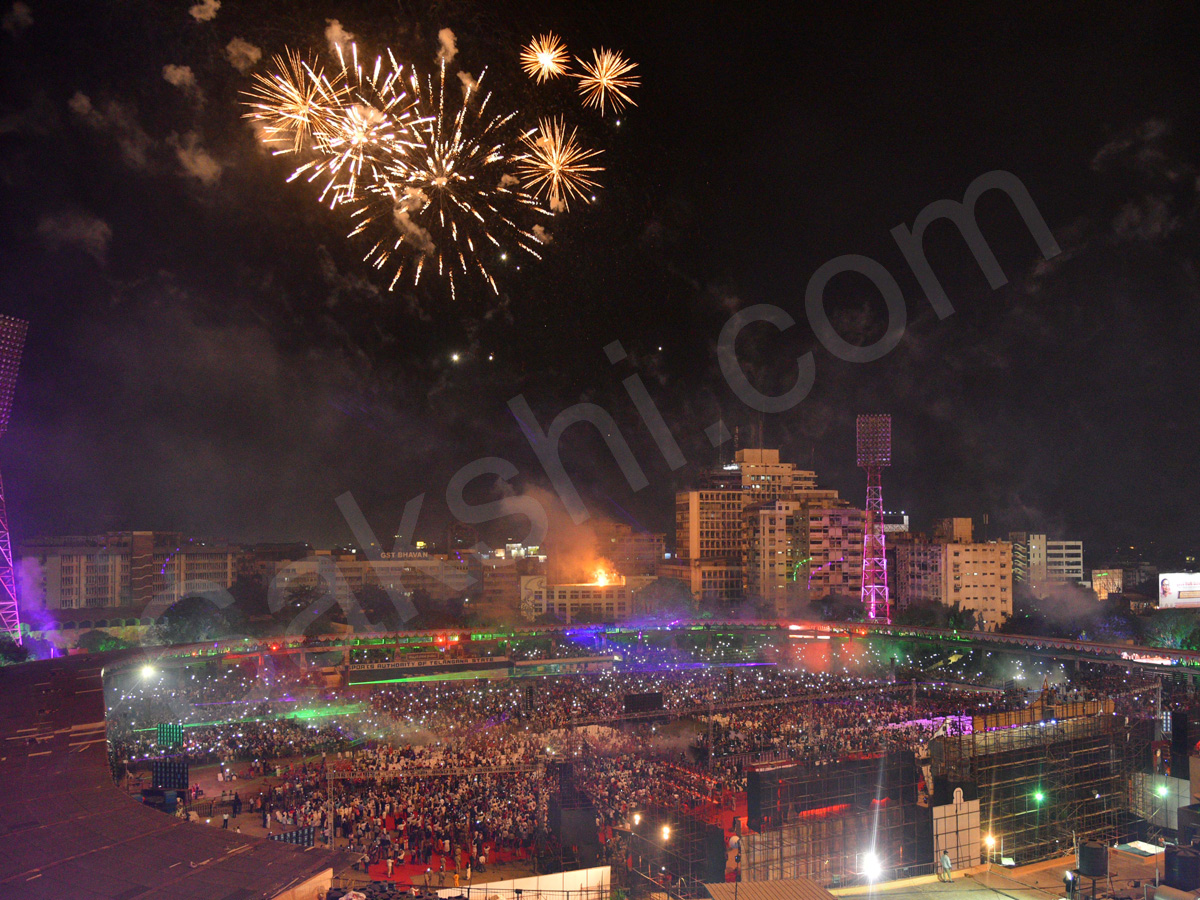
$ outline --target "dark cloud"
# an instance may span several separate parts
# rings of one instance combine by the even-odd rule
[[[0,19],[0,26],[14,37],[34,25],[34,21],[31,8],[27,4],[17,1],[10,8]]]
[[[75,211],[43,215],[37,223],[37,235],[52,249],[69,246],[78,248],[101,263],[105,262],[112,237],[112,229],[105,221],[91,214]]]

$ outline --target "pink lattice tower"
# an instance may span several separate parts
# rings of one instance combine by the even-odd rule
[[[14,394],[21,355],[23,351],[28,323],[16,318],[0,315],[0,436],[6,432]],[[0,480],[0,629],[17,642],[21,642],[19,610],[10,534],[2,480]]]
[[[857,465],[867,473],[867,491],[861,597],[868,619],[874,621],[882,619],[890,623],[890,604],[888,588],[881,480],[881,470],[891,465],[891,420],[889,415],[860,415],[857,419]]]

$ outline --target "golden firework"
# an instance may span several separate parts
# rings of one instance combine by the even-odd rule
[[[562,119],[541,119],[537,129],[523,135],[522,139],[529,151],[518,159],[518,170],[526,187],[538,197],[545,197],[551,210],[556,212],[568,210],[570,197],[583,199],[586,191],[598,186],[590,175],[602,171],[602,167],[587,164],[587,160],[598,155],[600,151],[585,149],[577,144],[575,127],[568,130]]]
[[[306,148],[316,135],[324,116],[339,108],[347,100],[348,92],[344,84],[334,85],[324,74],[295,52],[289,52],[284,56],[274,56],[271,71],[254,73],[251,89],[246,93],[249,110],[244,117],[256,123],[262,141],[280,152],[297,153]]]
[[[566,73],[569,59],[565,44],[552,32],[532,39],[529,45],[522,49],[520,56],[521,65],[527,74],[539,83]]]
[[[533,230],[518,223],[527,211],[546,214],[533,194],[522,188],[514,172],[519,146],[512,111],[487,112],[492,94],[480,94],[484,75],[464,82],[465,90],[447,89],[443,62],[437,80],[413,77],[411,83],[418,105],[419,125],[411,130],[410,143],[364,187],[363,198],[352,215],[360,222],[351,234],[382,226],[383,235],[368,250],[364,260],[379,268],[396,266],[392,287],[407,271],[416,283],[427,268],[448,280],[453,298],[457,279],[478,275],[498,294],[498,287],[487,265],[487,244],[502,258],[506,247],[516,247],[539,259],[540,240]]]
[[[625,59],[618,52],[602,49],[593,52],[593,62],[588,62],[578,57],[576,59],[582,71],[575,76],[579,79],[578,89],[585,105],[597,108],[604,114],[606,102],[615,112],[620,112],[626,104],[637,105],[624,90],[639,86],[639,79],[629,74],[636,68],[636,64]]]

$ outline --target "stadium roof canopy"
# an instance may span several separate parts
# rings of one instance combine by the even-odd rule
[[[344,855],[255,838],[184,821],[136,802],[113,783],[108,762],[101,663],[117,661],[113,654],[71,657],[0,668],[0,871],[0,896],[33,900],[140,900],[245,900],[274,897],[344,863]]]

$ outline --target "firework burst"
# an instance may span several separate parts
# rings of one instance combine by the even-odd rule
[[[588,164],[588,160],[598,155],[599,151],[582,148],[576,141],[576,128],[567,129],[562,119],[542,119],[536,129],[522,136],[528,152],[518,159],[518,170],[525,186],[540,198],[545,196],[551,211],[568,211],[570,198],[584,198],[585,192],[598,186],[591,174],[602,171],[602,167]]]
[[[282,56],[274,56],[271,72],[254,74],[251,89],[245,93],[249,110],[244,117],[255,122],[264,143],[278,148],[279,153],[298,153],[310,145],[323,119],[344,104],[348,95],[344,85],[333,85],[321,69],[316,68],[297,53],[289,52]]]
[[[364,190],[364,197],[351,215],[359,222],[352,234],[368,232],[383,226],[384,233],[369,249],[364,259],[379,269],[396,265],[391,285],[410,272],[415,285],[427,268],[448,279],[454,296],[456,279],[478,275],[498,294],[498,287],[484,260],[492,253],[503,255],[508,247],[517,248],[540,260],[540,239],[520,222],[532,212],[548,215],[538,204],[535,196],[521,187],[516,168],[520,144],[514,121],[516,112],[488,110],[492,96],[479,88],[484,79],[464,79],[461,105],[446,88],[446,70],[443,62],[437,78],[411,79],[421,123],[412,132],[412,144],[394,158]]]
[[[519,60],[525,72],[539,83],[566,73],[569,62],[569,56],[562,40],[551,32],[532,39],[529,45],[522,49]]]
[[[596,151],[583,147],[562,119],[541,118],[536,128],[519,124],[516,111],[506,109],[467,72],[451,73],[448,87],[446,59],[432,76],[399,64],[390,51],[370,61],[360,60],[356,44],[335,48],[336,64],[328,70],[292,51],[274,58],[270,71],[256,74],[245,96],[246,118],[252,121],[261,140],[276,153],[304,156],[289,178],[319,183],[321,200],[349,214],[351,237],[364,241],[366,262],[392,275],[389,290],[405,277],[417,285],[425,273],[446,279],[452,298],[463,279],[483,280],[497,295],[499,291],[488,262],[520,251],[537,259],[550,236],[536,219],[562,211],[596,187]],[[584,104],[615,111],[632,102],[624,90],[637,85],[632,64],[614,52],[601,49],[578,77]],[[563,42],[552,33],[536,37],[520,54],[525,71],[541,82],[567,72],[569,59]]]
[[[599,109],[604,115],[606,103],[616,112],[620,112],[627,104],[637,106],[624,90],[639,86],[639,78],[630,74],[636,67],[636,63],[629,62],[617,52],[602,49],[593,52],[593,59],[591,63],[576,57],[582,72],[575,74],[579,81],[578,89],[583,99],[584,105]]]

